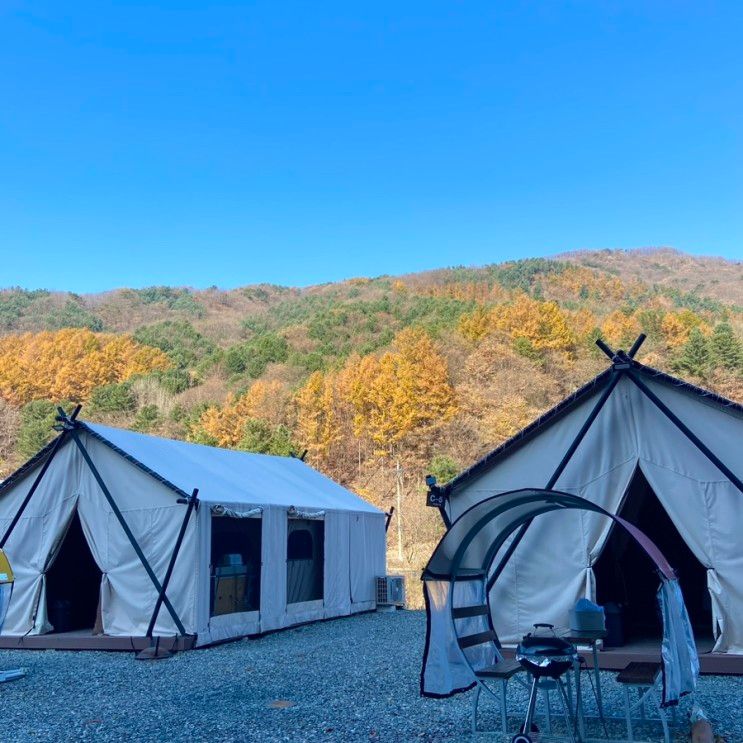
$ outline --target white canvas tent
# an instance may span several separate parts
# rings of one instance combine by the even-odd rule
[[[525,488],[553,488],[585,498],[614,514],[622,513],[641,472],[652,491],[644,497],[656,497],[686,546],[706,573],[710,631],[714,634],[715,652],[743,654],[743,553],[740,540],[743,529],[743,406],[640,364],[622,351],[613,356],[612,367],[442,488],[432,485],[428,505],[438,505],[447,524],[454,521],[469,508],[499,493]],[[550,622],[561,627],[569,627],[568,613],[579,597],[597,598],[595,569],[612,530],[611,521],[597,513],[574,511],[540,515],[518,532],[490,564],[489,604],[495,629],[502,643],[517,643],[534,622]],[[665,535],[652,532],[662,527],[651,523],[646,531],[653,541]],[[686,565],[677,565],[683,591]],[[482,540],[493,537],[483,529]],[[631,587],[634,576],[624,575]]]
[[[385,571],[385,514],[296,458],[245,453],[170,440],[75,420],[75,416],[63,418],[61,436],[0,485],[0,535],[12,530],[3,545],[16,574],[16,585],[2,635],[31,636],[52,632],[47,593],[75,598],[74,586],[90,585],[90,576],[76,575],[89,549],[98,631],[109,637],[141,637],[146,635],[164,582],[168,584],[151,633],[157,636],[194,636],[197,645],[274,630],[303,622],[346,615],[375,608],[374,578]],[[81,528],[77,554],[67,557],[77,522]],[[59,575],[55,563],[72,568],[67,575]],[[88,627],[93,627],[95,616],[88,617]],[[178,553],[166,579],[176,548]]]

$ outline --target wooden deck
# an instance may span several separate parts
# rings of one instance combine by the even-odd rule
[[[103,635],[93,635],[92,630],[79,630],[63,633],[54,633],[43,635],[12,636],[0,635],[0,649],[65,650],[92,650],[137,652],[150,645],[151,641],[144,637],[115,637]],[[160,647],[170,650],[174,649],[180,651],[190,649],[194,647],[195,637],[184,638],[164,637],[160,638]]]
[[[92,630],[81,630],[71,632],[21,637],[0,635],[0,649],[65,650],[93,650],[138,652],[150,644],[146,637],[114,637],[92,634]],[[641,640],[632,642],[620,648],[607,648],[599,652],[599,665],[602,670],[621,670],[630,662],[647,662],[660,660],[659,640]],[[711,652],[713,641],[703,639],[697,642],[702,674],[719,675],[743,675],[743,655],[716,653]],[[159,640],[162,648],[170,650],[174,645],[177,651],[193,649],[195,641],[194,637],[181,638],[163,637]],[[593,668],[593,657],[590,649],[578,648],[589,668]],[[513,658],[515,648],[505,647],[502,654],[507,658]]]
[[[603,670],[609,670],[616,671],[624,668],[631,662],[660,662],[660,640],[634,640],[622,647],[602,649],[599,653],[599,667]],[[701,673],[711,675],[743,675],[743,655],[720,653],[712,653],[713,642],[711,639],[699,639],[697,643]],[[593,656],[590,649],[579,647],[579,652],[585,659],[588,668],[593,668]],[[508,658],[513,657],[515,649],[511,647],[505,647],[502,654]]]

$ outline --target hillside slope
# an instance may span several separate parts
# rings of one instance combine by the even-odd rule
[[[0,291],[0,475],[9,472],[50,438],[55,403],[83,402],[83,418],[216,445],[281,454],[308,451],[308,462],[387,509],[401,493],[401,535],[391,554],[399,564],[418,565],[440,528],[434,513],[422,507],[423,476],[432,471],[443,482],[509,436],[603,368],[607,362],[593,342],[601,335],[613,346],[627,348],[642,330],[649,335],[639,359],[737,399],[743,398],[743,263],[658,250],[584,252],[470,268],[456,267],[397,277],[360,278],[302,289],[260,285],[231,290],[154,287],[89,295],[8,289]]]

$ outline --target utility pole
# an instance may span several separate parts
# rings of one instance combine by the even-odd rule
[[[398,457],[396,460],[396,514],[397,544],[398,560],[402,563],[403,555],[402,534],[401,505],[403,478],[401,465]]]

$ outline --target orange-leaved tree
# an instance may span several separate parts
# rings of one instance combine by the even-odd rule
[[[621,349],[628,349],[638,336],[642,330],[638,318],[633,314],[628,314],[620,310],[616,310],[606,317],[601,326],[602,337],[616,350]]]
[[[553,301],[541,301],[533,299],[525,294],[521,294],[511,303],[497,306],[492,313],[493,323],[496,328],[506,332],[515,340],[527,341],[533,348],[540,351],[549,350],[570,353],[574,351],[576,340],[568,315]]]
[[[710,329],[700,316],[688,309],[684,309],[676,313],[667,313],[664,317],[661,324],[661,329],[664,335],[667,346],[672,349],[677,349],[684,345],[689,339],[689,335],[694,328],[698,328],[705,334],[709,333]]]

